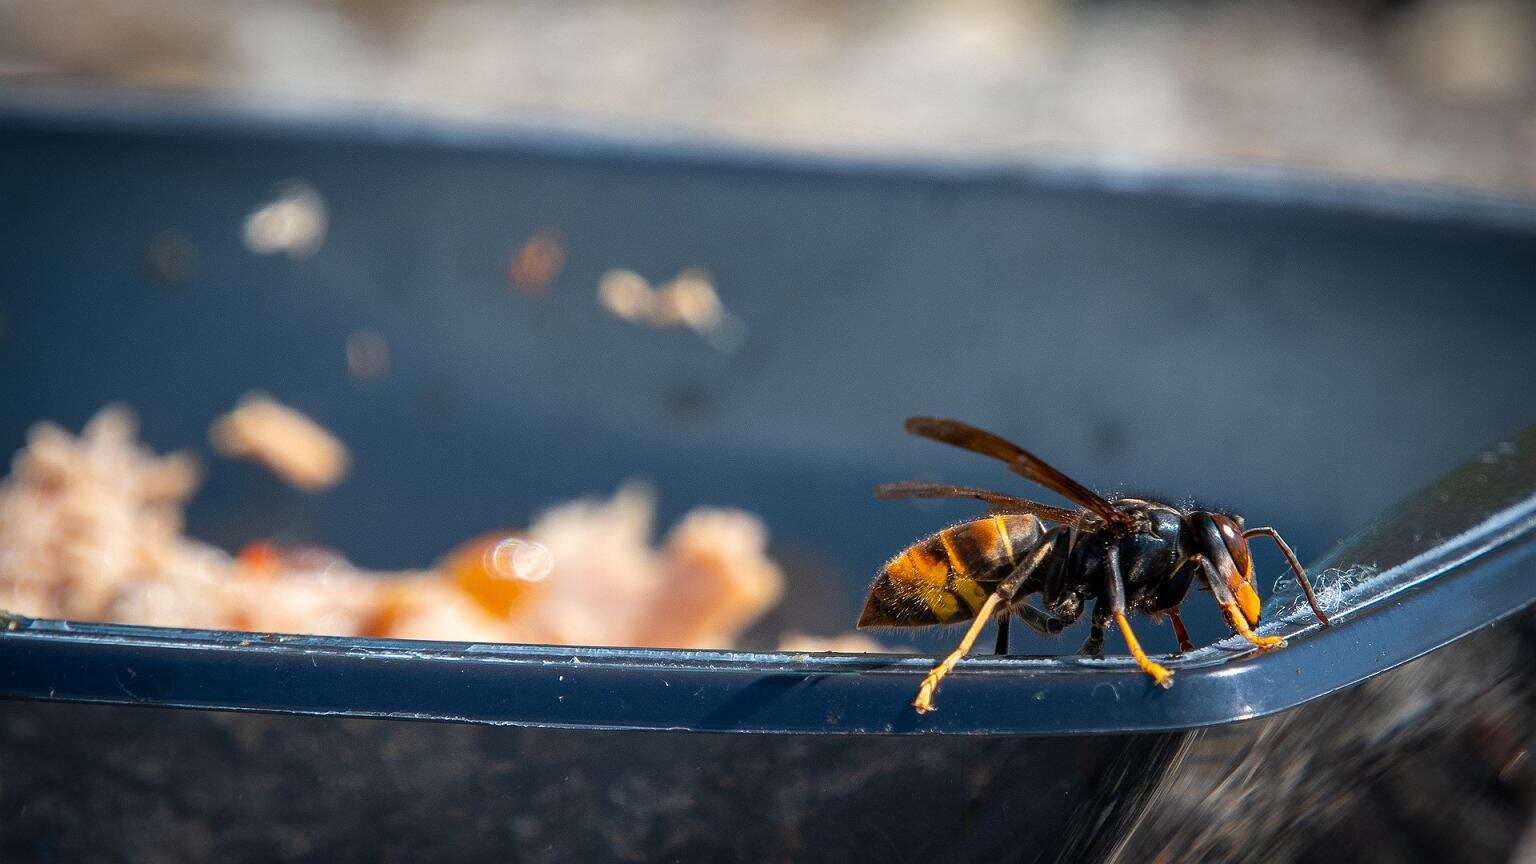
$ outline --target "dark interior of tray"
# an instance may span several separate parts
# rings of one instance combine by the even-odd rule
[[[868,491],[878,481],[924,478],[1035,492],[997,465],[902,434],[901,419],[919,413],[955,415],[1014,438],[1101,491],[1147,493],[1223,506],[1282,529],[1305,559],[1494,437],[1535,421],[1536,219],[1516,205],[1498,220],[1445,203],[1394,214],[1390,190],[1286,201],[1241,183],[1128,189],[1095,175],[808,164],[505,140],[450,144],[337,129],[286,135],[233,123],[161,128],[68,128],[16,118],[0,127],[0,365],[0,450],[14,452],[31,422],[52,418],[74,428],[110,401],[131,405],[156,449],[201,449],[208,480],[190,508],[190,533],[232,549],[260,537],[333,546],[366,567],[419,567],[470,535],[525,523],[545,506],[643,478],[658,491],[663,525],[697,503],[739,506],[762,516],[795,587],[756,638],[785,627],[829,634],[849,629],[873,569],[912,539],[977,511],[965,503],[876,503]],[[213,457],[206,446],[208,421],[257,388],[314,416],[353,448],[354,475],[327,495],[297,493],[257,468]],[[649,330],[612,317],[595,300],[600,275],[619,266],[661,281],[687,266],[707,267],[725,304],[746,326],[740,350],[726,354],[686,330]],[[308,260],[255,256],[241,242],[242,219],[288,178],[303,179],[323,197],[330,219],[324,246]],[[570,261],[543,298],[509,289],[507,259],[532,233],[549,227],[566,236]],[[366,326],[389,341],[393,367],[385,379],[359,383],[346,374],[345,339]],[[195,276],[184,285],[157,281],[146,259],[151,242],[172,230],[195,248]],[[1071,652],[1079,641],[1019,638],[1021,650]],[[932,647],[953,636],[883,635],[888,645]],[[1264,586],[1281,573],[1279,557],[1262,553]],[[1218,634],[1213,616],[1196,614],[1197,637]],[[1172,635],[1154,630],[1145,639],[1166,651]]]

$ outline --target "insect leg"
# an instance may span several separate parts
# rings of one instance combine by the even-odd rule
[[[1096,657],[1102,656],[1102,651],[1105,629],[1108,619],[1107,614],[1100,608],[1100,604],[1096,602],[1092,615],[1089,635],[1080,648],[1078,653],[1085,656]]]
[[[1160,664],[1153,661],[1145,654],[1131,628],[1126,616],[1125,590],[1120,571],[1118,544],[1110,543],[1105,555],[1107,592],[1111,613],[1138,667],[1153,679],[1157,685],[1166,688],[1171,687],[1173,673]]]
[[[1194,646],[1177,609],[1172,609],[1167,613],[1171,621],[1181,652],[1189,652],[1194,650]]]
[[[1020,603],[998,618],[998,640],[995,655],[1008,655],[1008,633],[1011,614],[1016,612],[1025,625],[1037,634],[1049,636],[1059,634],[1063,628],[1063,622],[1059,619],[1048,615],[1028,603]]]
[[[1242,534],[1244,539],[1257,535],[1265,535],[1274,540],[1292,568],[1315,615],[1324,626],[1328,626],[1330,622],[1316,597],[1307,575],[1293,551],[1273,527],[1261,527],[1246,530]]]
[[[1203,555],[1196,555],[1192,559],[1199,559],[1202,569],[1202,576],[1228,622],[1240,635],[1259,648],[1269,648],[1282,647],[1286,644],[1283,638],[1276,636],[1259,636],[1253,632],[1244,616],[1239,609],[1235,599],[1214,565]]]
[[[925,677],[912,704],[920,714],[933,711],[932,698],[937,685],[969,650],[994,611],[1002,600],[1002,595],[995,593],[988,597],[982,608],[977,614],[957,648],[953,651]]]
[[[1027,553],[1011,574],[999,584],[980,609],[958,646],[925,677],[912,704],[920,714],[933,711],[933,695],[938,685],[967,653],[998,606],[1008,602],[1034,570],[1049,557],[1055,546],[1055,535],[1065,529],[1053,529],[1044,534]]]
[[[1013,611],[1017,613],[1022,621],[1034,632],[1041,635],[1057,635],[1063,630],[1063,622],[1058,618],[1047,614],[1027,603],[1021,603],[1013,607]]]
[[[1064,627],[1061,619],[1048,615],[1028,603],[1020,603],[998,618],[998,633],[995,654],[1004,656],[1008,654],[1008,636],[1011,614],[1016,612],[1025,625],[1039,635],[1050,636],[1059,634]]]

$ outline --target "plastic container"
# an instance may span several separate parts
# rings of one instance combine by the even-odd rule
[[[1475,196],[1240,173],[1205,176],[1002,165],[869,163],[352,120],[301,121],[131,106],[9,104],[0,120],[0,364],[0,442],[13,451],[38,418],[77,426],[105,402],[129,403],[160,450],[201,442],[209,420],[249,389],[267,389],[333,428],[357,455],[353,478],[328,496],[303,497],[247,466],[216,462],[191,514],[190,533],[232,547],[273,533],[334,546],[365,566],[413,566],[484,529],[520,523],[548,504],[646,476],[669,517],[698,502],[741,506],[763,516],[793,582],[790,598],[764,629],[849,629],[871,572],[889,553],[965,511],[872,502],[874,482],[924,476],[1013,489],[1004,471],[901,435],[905,414],[950,413],[1010,435],[1103,491],[1193,492],[1283,530],[1305,559],[1468,456],[1499,471],[1417,499],[1329,558],[1343,567],[1373,556],[1381,575],[1329,633],[1277,616],[1292,646],[1258,658],[1225,641],[1181,660],[1175,689],[1154,692],[1123,659],[978,659],[943,688],[939,712],[920,719],[906,706],[926,659],[489,646],[216,634],[22,621],[0,635],[0,693],[46,702],[0,702],[0,841],[33,857],[387,859],[843,859],[857,852],[912,858],[1102,859],[1131,841],[1197,849],[1162,820],[1194,748],[1225,739],[1187,730],[1282,710],[1377,674],[1529,604],[1529,443],[1482,452],[1499,434],[1531,423],[1536,207]],[[734,351],[683,332],[643,329],[604,312],[594,286],[614,266],[664,280],[686,266],[705,266],[743,331]],[[257,255],[242,242],[242,220],[291,178],[317,191],[329,216],[324,245],[304,259]],[[525,297],[508,287],[507,256],[538,229],[564,233],[570,260],[545,297]],[[392,373],[362,385],[346,374],[345,339],[365,326],[389,341]],[[170,278],[151,252],[168,231],[189,254]],[[889,643],[936,649],[955,636],[943,634]],[[1196,623],[1198,642],[1224,636],[1211,615]],[[1268,720],[1219,733],[1248,742]],[[1073,637],[1023,649],[1068,654]],[[1149,648],[1171,650],[1171,637],[1148,627]]]

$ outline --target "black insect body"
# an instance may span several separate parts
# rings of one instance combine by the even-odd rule
[[[1232,629],[1263,650],[1285,645],[1281,638],[1254,634],[1261,612],[1247,539],[1263,534],[1274,540],[1292,567],[1318,620],[1328,623],[1301,564],[1274,528],[1244,528],[1242,517],[1205,510],[1186,510],[1155,501],[1127,498],[1109,502],[1016,445],[954,419],[915,417],[905,423],[910,432],[1002,460],[1016,473],[1066,497],[1084,509],[1074,511],[980,489],[916,482],[885,484],[875,490],[881,499],[971,497],[991,504],[991,515],[947,528],[913,544],[886,564],[873,583],[858,626],[924,626],[968,620],[972,623],[958,647],[927,675],[913,704],[921,714],[932,710],[934,689],[968,651],[988,620],[998,617],[998,653],[1006,653],[1007,623],[1015,613],[1036,632],[1053,635],[1078,620],[1091,603],[1090,633],[1082,651],[1095,655],[1101,652],[1105,628],[1113,621],[1140,669],[1161,686],[1171,686],[1172,672],[1149,658],[1139,645],[1126,616],[1133,611],[1170,619],[1183,652],[1194,648],[1177,612],[1191,585],[1198,579],[1213,595]],[[1038,593],[1040,608],[1027,601]]]

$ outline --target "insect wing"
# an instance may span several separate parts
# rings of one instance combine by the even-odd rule
[[[1113,507],[1108,501],[1024,449],[993,434],[957,420],[929,417],[911,417],[904,424],[909,433],[946,443],[1003,461],[1018,474],[1049,489],[1094,512],[1109,522],[1124,525],[1129,519]]]
[[[1073,511],[988,490],[919,481],[900,482],[881,484],[875,487],[875,498],[882,500],[893,500],[917,498],[971,498],[988,503],[997,511],[1031,514],[1043,520],[1064,524],[1071,524],[1077,520],[1080,512]]]

